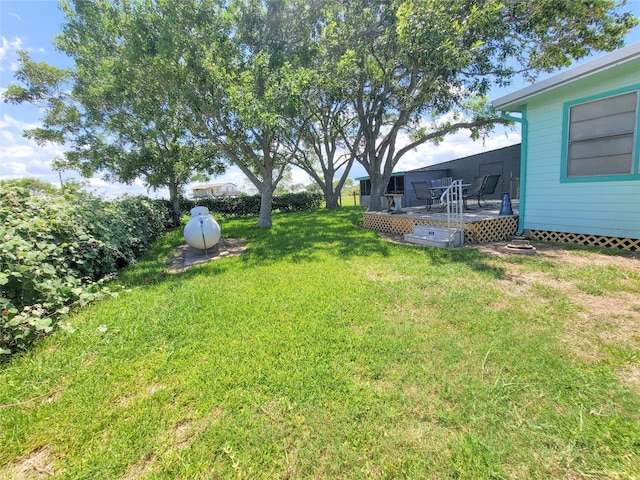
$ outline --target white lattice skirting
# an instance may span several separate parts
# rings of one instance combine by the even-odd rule
[[[590,246],[594,246],[617,249],[622,249],[632,251],[640,251],[640,239],[636,239],[602,236],[594,235],[559,232],[544,231],[538,230],[532,230],[527,232],[528,236],[534,240],[569,243]]]
[[[518,216],[507,216],[472,222],[464,224],[465,243],[484,243],[504,240],[509,236],[516,234],[518,226]],[[446,222],[442,221],[423,219],[416,219],[404,217],[384,216],[374,213],[370,214],[365,211],[363,225],[366,228],[382,232],[400,234],[412,233],[415,225],[429,225],[443,227],[447,226]]]

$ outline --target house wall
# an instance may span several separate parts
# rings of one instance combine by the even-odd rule
[[[387,189],[387,193],[404,191],[403,205],[408,207],[425,205],[425,200],[418,200],[411,182],[426,181],[446,177],[461,179],[466,183],[470,184],[474,177],[495,174],[502,175],[494,193],[486,196],[485,199],[502,199],[502,192],[509,192],[513,200],[519,198],[520,156],[521,148],[520,143],[506,147],[444,162],[398,174],[403,177],[403,185],[401,189],[392,187],[393,176]],[[360,197],[361,205],[370,206],[370,201],[368,177],[364,177],[360,180]],[[383,196],[382,207],[386,209],[386,200]]]
[[[512,199],[519,198],[520,157],[521,145],[518,144],[469,156],[406,172],[405,176],[407,180],[406,199],[407,205],[415,201],[415,194],[410,186],[412,181],[432,179],[449,176],[455,179],[462,179],[465,183],[470,184],[474,177],[495,174],[501,175],[494,193],[484,198],[491,199],[501,199],[503,192],[509,192]]]
[[[197,188],[192,189],[192,198],[208,198],[217,196],[228,195],[237,195],[240,193],[235,184],[229,183],[224,183],[226,184],[210,185],[205,187]]]
[[[563,124],[564,107],[567,102],[585,99],[639,84],[640,60],[610,69],[561,87],[533,99],[526,105],[526,116],[528,123],[528,134],[525,184],[526,206],[521,224],[525,230],[541,230],[640,239],[640,177],[636,161],[634,178],[617,179],[592,177],[570,182],[562,182]]]

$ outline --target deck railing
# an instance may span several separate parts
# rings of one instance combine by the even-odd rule
[[[446,205],[447,221],[447,228],[449,241],[449,245],[457,243],[453,241],[458,234],[460,248],[464,246],[464,215],[463,180],[454,180],[443,192],[440,198],[441,202]]]

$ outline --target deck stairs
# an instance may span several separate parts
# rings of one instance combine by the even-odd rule
[[[447,219],[446,226],[427,225],[421,224],[415,226],[412,233],[408,233],[404,235],[405,242],[421,245],[440,247],[460,247],[464,246],[464,205],[462,189],[462,180],[454,180],[452,184],[445,189],[440,198],[441,203],[445,206]]]

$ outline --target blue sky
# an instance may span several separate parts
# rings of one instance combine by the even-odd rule
[[[18,0],[10,1],[0,0],[0,93],[13,81],[13,75],[17,65],[16,50],[23,49],[29,51],[34,60],[47,62],[61,68],[72,65],[68,58],[55,50],[52,41],[54,36],[60,32],[65,19],[55,0]],[[0,179],[31,177],[54,183],[59,183],[58,173],[51,170],[50,163],[57,156],[63,154],[63,148],[56,145],[41,147],[21,135],[24,128],[32,128],[38,125],[40,113],[36,107],[25,105],[16,106],[0,103]],[[468,134],[461,132],[450,136],[437,147],[426,145],[406,155],[395,170],[402,171],[510,145],[520,141],[519,131],[508,131],[499,126],[494,134],[484,142],[473,142],[468,139]],[[133,185],[108,184],[97,177],[90,180],[91,187],[101,194],[112,197],[125,193],[148,193],[140,181]],[[250,184],[237,168],[231,168],[225,175],[210,180],[214,182],[233,182],[246,191],[250,190]],[[493,91],[490,98],[494,99],[523,87],[523,83],[517,83],[506,89]],[[636,17],[640,17],[640,0],[628,0],[626,9],[632,12]],[[640,25],[626,37],[626,44],[640,41]],[[293,183],[310,183],[307,175],[300,171],[294,171]],[[352,171],[351,178],[366,175],[361,166]],[[64,172],[62,178],[79,178],[73,172]],[[166,191],[159,191],[155,195],[166,196]]]

